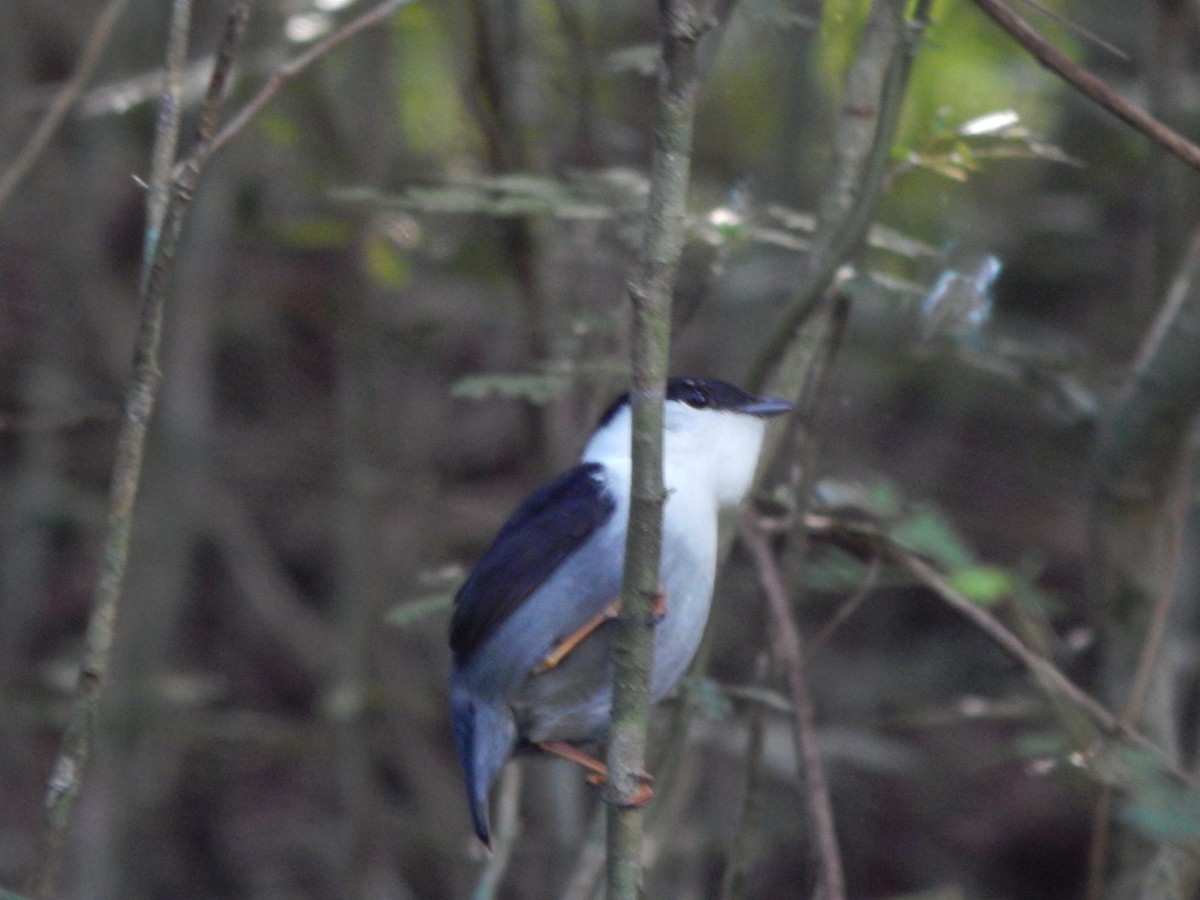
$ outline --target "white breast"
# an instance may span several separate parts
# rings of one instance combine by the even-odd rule
[[[655,629],[655,651],[651,690],[656,701],[671,690],[690,664],[702,637],[711,603],[715,570],[717,535],[717,506],[712,492],[672,477],[676,474],[668,467],[666,472],[667,500],[664,508],[662,551],[659,574],[666,597],[666,615]],[[630,466],[627,459],[606,461],[608,485],[619,499],[614,519],[624,533],[627,523]]]
[[[739,504],[750,486],[765,429],[761,419],[735,413],[692,408],[681,402],[668,402],[664,422],[664,481],[668,494],[664,512],[660,580],[666,591],[666,616],[656,629],[652,693],[657,700],[671,689],[689,665],[702,637],[711,603],[715,570],[719,508]],[[615,521],[627,522],[630,467],[630,435],[631,413],[628,407],[619,410],[607,427],[598,432],[586,448],[582,459],[602,463],[609,470],[609,486],[620,499]]]

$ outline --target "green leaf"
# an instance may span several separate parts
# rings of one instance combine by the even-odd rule
[[[431,4],[412,3],[405,6],[394,18],[397,46],[392,58],[396,67],[395,81],[405,87],[396,93],[401,145],[411,152],[444,162],[468,157],[480,151],[484,141],[476,118],[465,103],[461,74],[456,63],[459,56],[453,27],[449,28],[440,21]]]
[[[931,558],[951,572],[975,565],[974,553],[941,513],[922,507],[889,529],[891,537],[901,546],[915,553]]]
[[[1119,816],[1154,842],[1193,840],[1200,834],[1200,794],[1195,790],[1176,783],[1148,753],[1138,750],[1125,750],[1122,755],[1128,778],[1126,799]]]
[[[383,287],[398,288],[408,284],[411,270],[408,261],[395,245],[385,234],[373,233],[367,237],[364,248],[364,260],[368,273],[375,282]]]
[[[804,584],[814,590],[836,593],[844,593],[852,591],[862,583],[866,567],[860,560],[848,552],[834,547],[828,547],[814,551],[808,563],[804,568]]]
[[[439,184],[409,187],[398,195],[384,194],[363,186],[335,189],[329,192],[335,200],[379,208],[442,214],[484,215],[498,217],[543,215],[572,220],[600,220],[640,214],[644,207],[648,189],[644,176],[622,169],[614,168],[590,172],[578,172],[565,179],[521,173],[459,177]]]
[[[954,128],[933,131],[916,147],[900,154],[903,164],[901,169],[925,168],[956,180],[965,181],[969,175],[981,170],[985,161],[1007,159],[1042,159],[1074,165],[1081,163],[1057,146],[1035,139],[1019,121],[1015,112],[1004,110],[975,118]]]
[[[353,202],[365,202],[380,206],[431,213],[485,215],[497,217],[509,217],[545,214],[568,219],[603,219],[614,215],[613,208],[601,201],[593,200],[576,193],[566,184],[551,178],[525,175],[505,175],[458,179],[437,185],[410,187],[397,196],[382,195],[361,188],[333,192],[337,198]]]
[[[950,575],[949,582],[957,591],[980,606],[990,607],[1013,595],[1018,587],[1018,579],[1010,572],[998,566],[982,564],[958,569]]]

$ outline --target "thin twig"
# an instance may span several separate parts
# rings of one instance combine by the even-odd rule
[[[68,112],[82,93],[112,35],[116,22],[128,4],[128,0],[111,0],[97,17],[91,28],[91,34],[75,70],[67,82],[58,93],[24,147],[0,178],[0,207],[4,206],[20,184],[33,168],[38,158],[65,119]]]
[[[1158,377],[1152,368],[1160,355],[1167,352],[1165,345],[1173,335],[1178,333],[1182,317],[1190,317],[1195,304],[1193,293],[1200,278],[1200,228],[1194,228],[1180,264],[1172,279],[1162,305],[1142,341],[1137,355],[1115,401],[1116,407],[1144,405],[1145,395],[1138,396],[1139,388]]]
[[[183,94],[188,51],[188,34],[191,12],[191,0],[172,0],[172,14],[163,89],[159,103],[156,124],[156,139],[152,149],[150,174],[147,180],[147,221],[143,251],[142,281],[139,291],[144,295],[157,251],[173,189],[172,168],[178,154],[179,135],[182,123]]]
[[[1040,14],[1080,36],[1124,62],[1130,62],[1130,56],[1118,47],[1079,23],[1036,0],[1021,0],[1027,5],[1034,9]]]
[[[1191,500],[1190,490],[1192,455],[1185,446],[1177,467],[1179,484],[1176,490],[1176,501],[1169,511],[1171,520],[1163,582],[1156,593],[1145,639],[1140,652],[1132,688],[1122,711],[1122,718],[1133,726],[1141,717],[1154,675],[1160,663],[1162,649],[1175,596],[1175,577],[1178,573],[1181,544]]]
[[[327,36],[302,53],[282,64],[252,98],[234,114],[230,117],[212,141],[210,152],[215,153],[221,149],[256,116],[287,83],[299,75],[312,64],[336,47],[365,30],[384,21],[389,16],[413,0],[385,0],[377,6],[357,17],[335,32]]]
[[[971,621],[989,638],[1023,666],[1032,677],[1035,685],[1052,701],[1063,701],[1084,714],[1102,733],[1118,737],[1152,757],[1168,775],[1182,784],[1197,786],[1197,779],[1166,757],[1161,749],[1148,738],[1112,712],[1073,682],[1049,660],[1026,647],[1022,641],[989,612],[956,590],[934,566],[918,555],[894,543],[884,534],[874,529],[838,522],[826,515],[808,514],[804,519],[811,532],[828,536],[833,541],[845,539],[856,547],[867,546],[871,552],[879,553],[888,561],[906,570],[944,602]]]
[[[832,142],[835,152],[824,180],[825,187],[818,204],[816,235],[800,281],[777,325],[752,365],[747,384],[753,390],[761,390],[793,341],[799,329],[814,310],[847,257],[860,245],[885,190],[892,143],[898,125],[913,60],[927,20],[928,0],[918,3],[911,21],[904,19],[905,0],[877,0],[873,4],[847,80],[838,122]]]
[[[1192,167],[1200,169],[1200,148],[1138,106],[1126,100],[1104,81],[1079,65],[1045,38],[1023,19],[998,0],[973,0],[976,6],[992,19],[1043,65],[1099,105],[1158,143]]]
[[[1108,859],[1108,849],[1114,790],[1111,785],[1102,785],[1092,812],[1092,828],[1086,872],[1085,900],[1102,900],[1105,892],[1105,878]]]
[[[967,618],[996,643],[1018,661],[1034,676],[1036,681],[1044,684],[1084,713],[1104,731],[1120,735],[1160,757],[1162,752],[1146,738],[1118,718],[1100,703],[1071,681],[1048,660],[1026,647],[1023,642],[990,613],[954,589],[941,573],[919,556],[894,544],[887,543],[885,551],[889,559],[907,570],[945,602]]]
[[[802,769],[809,822],[819,864],[819,896],[824,900],[842,900],[846,894],[845,876],[833,817],[832,804],[816,737],[815,712],[807,685],[802,639],[791,611],[793,604],[802,603],[808,552],[808,535],[800,515],[796,515],[787,538],[788,567],[786,579],[795,589],[785,590],[785,579],[769,546],[764,528],[753,528],[758,543],[751,548],[767,598],[773,627],[773,654],[783,667],[788,680],[798,764]],[[789,495],[798,509],[806,510],[816,479],[822,417],[833,367],[844,338],[850,311],[849,298],[835,290],[825,303],[827,309],[816,335],[795,414],[789,420],[784,454],[792,461],[788,477]],[[743,522],[743,537],[748,523]]]
[[[1142,683],[1152,669],[1146,667],[1153,630],[1162,628],[1163,574],[1174,568],[1177,515],[1171,510],[1172,474],[1178,473],[1200,400],[1200,366],[1196,366],[1197,310],[1200,306],[1200,232],[1194,231],[1163,303],[1100,430],[1095,452],[1093,564],[1096,598],[1105,615],[1109,659]],[[1112,804],[1102,796],[1095,812],[1088,898],[1101,894],[1103,870],[1107,855],[1107,809]],[[1200,880],[1200,867],[1193,843],[1183,841],[1160,848],[1150,872],[1161,866],[1190,881]],[[1163,715],[1161,734],[1171,735],[1172,723]],[[1146,688],[1136,687],[1133,696],[1141,695]],[[1192,896],[1188,890],[1170,896]],[[1178,502],[1187,502],[1184,492]]]
[[[142,274],[139,280],[139,312],[132,373],[118,435],[112,475],[109,517],[98,578],[94,590],[83,658],[62,743],[47,786],[42,842],[31,883],[33,896],[45,900],[54,896],[67,830],[90,755],[101,694],[106,685],[115,627],[125,572],[134,510],[141,474],[147,428],[157,398],[161,375],[159,359],[167,281],[184,219],[211,142],[211,132],[202,127],[197,147],[179,180],[171,182],[171,160],[164,147],[174,155],[179,127],[180,105],[173,91],[186,58],[190,12],[187,0],[176,0],[168,41],[168,86],[164,91],[155,139]],[[215,105],[244,26],[250,0],[233,0],[229,20],[213,75],[208,101]]]
[[[1166,575],[1156,594],[1149,624],[1137,664],[1133,685],[1122,711],[1122,720],[1134,728],[1141,716],[1159,661],[1174,598],[1182,537],[1187,523],[1187,511],[1190,501],[1191,454],[1185,450],[1178,466],[1179,486],[1176,491],[1176,502],[1171,510],[1172,525],[1168,540]],[[1089,900],[1100,900],[1104,893],[1113,797],[1113,786],[1103,785],[1092,813],[1092,837],[1089,851],[1085,897]]]
[[[873,555],[870,560],[866,571],[861,582],[852,596],[842,603],[836,613],[825,625],[812,642],[814,648],[822,647],[862,604],[873,591],[877,583],[879,575],[882,569],[881,558],[877,555]]]
[[[741,535],[753,558],[760,582],[767,599],[775,654],[785,670],[793,705],[793,731],[797,760],[805,786],[806,806],[820,867],[820,896],[825,900],[844,900],[846,893],[845,879],[826,777],[815,726],[815,710],[807,684],[802,638],[792,616],[788,593],[766,533],[747,520],[741,522]]]

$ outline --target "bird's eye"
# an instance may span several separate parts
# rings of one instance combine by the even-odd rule
[[[711,391],[707,387],[698,385],[690,388],[687,394],[684,398],[684,402],[688,405],[694,408],[701,409],[709,407],[712,401]]]

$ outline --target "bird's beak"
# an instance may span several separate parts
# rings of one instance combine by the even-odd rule
[[[760,397],[742,406],[740,411],[745,414],[766,417],[774,416],[793,411],[794,405],[790,402],[782,399],[766,397]]]

